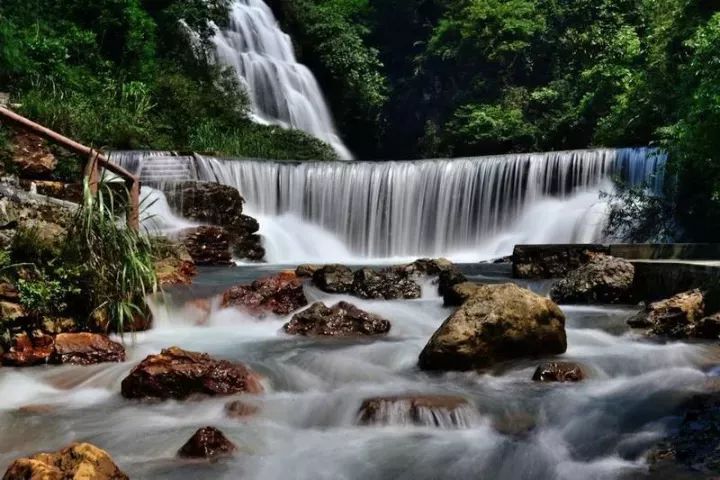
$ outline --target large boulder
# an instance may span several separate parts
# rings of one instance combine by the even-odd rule
[[[295,335],[314,336],[349,337],[383,335],[388,333],[391,327],[390,322],[378,316],[364,311],[347,302],[341,302],[331,307],[327,307],[323,303],[317,302],[307,309],[294,315],[292,319],[283,327],[286,333]]]
[[[489,367],[498,362],[518,358],[562,354],[567,348],[564,314],[554,302],[513,284],[481,285],[476,293],[442,324],[422,351],[419,358],[419,368],[426,370],[469,370]]]
[[[187,229],[181,233],[182,242],[195,264],[205,266],[223,266],[232,264],[232,256],[230,248],[232,237],[224,228],[215,226],[201,226]]]
[[[568,362],[546,362],[537,367],[532,378],[533,381],[542,383],[555,382],[579,382],[585,378],[585,374],[583,369],[579,364]]]
[[[35,331],[30,333],[22,333],[14,336],[12,340],[10,349],[2,355],[2,364],[17,367],[25,367],[49,363],[50,359],[54,352],[54,341],[52,336],[43,333],[39,331]]]
[[[316,270],[312,276],[314,284],[324,292],[338,294],[350,293],[353,287],[354,277],[352,270],[344,265],[333,264],[331,265],[326,265]]]
[[[54,350],[51,361],[54,363],[82,365],[88,365],[106,362],[123,362],[125,359],[125,350],[122,345],[109,339],[106,335],[84,332],[82,333],[60,333],[55,337]]]
[[[223,308],[233,307],[241,308],[257,316],[261,316],[270,312],[279,315],[286,315],[307,305],[308,303],[304,293],[302,282],[293,272],[284,272],[275,276],[255,281],[250,285],[242,285],[234,287],[224,293],[222,303]]]
[[[705,302],[703,293],[698,289],[678,294],[668,299],[648,304],[644,310],[627,321],[632,328],[647,328],[651,334],[679,338],[695,337],[706,338],[716,338],[716,331],[712,328],[708,328],[704,323],[711,326],[711,319],[705,322]]]
[[[383,299],[387,300],[402,299],[416,299],[421,297],[422,291],[420,286],[406,275],[397,272],[390,269],[387,270],[377,271],[367,268],[362,268],[354,273],[352,288],[351,290],[353,294],[361,298],[368,299]]]
[[[201,458],[208,459],[214,459],[218,457],[231,455],[237,449],[236,445],[232,442],[219,430],[213,427],[205,427],[200,429],[182,446],[178,452],[178,457],[197,459]]]
[[[4,475],[3,480],[127,480],[128,476],[121,471],[107,452],[93,445],[86,443],[76,443],[57,452],[51,453],[40,453],[29,457],[16,460],[12,463]]]
[[[212,395],[226,395],[240,393],[259,394],[264,390],[259,376],[246,366],[212,358],[208,354],[186,351],[176,347],[171,347],[156,355],[150,355],[134,368],[121,384],[121,392],[124,397],[134,399],[152,398],[157,399],[184,399],[195,394]]]
[[[514,278],[538,279],[561,278],[588,262],[588,253],[600,253],[609,254],[610,250],[608,246],[597,244],[580,244],[554,245],[516,245],[513,252],[513,274]]]
[[[444,395],[409,395],[405,396],[375,397],[363,401],[358,411],[358,423],[362,425],[411,425],[441,427],[468,427],[475,418],[475,411],[466,399],[458,396]]]
[[[633,299],[633,287],[635,268],[629,261],[599,253],[589,255],[588,262],[568,274],[568,276],[553,285],[550,295],[553,300],[560,303],[591,303],[616,304],[631,303]]]
[[[443,297],[445,306],[460,306],[472,297],[476,293],[479,291],[482,285],[471,282],[463,282],[465,283],[460,283],[453,286],[447,291],[445,293]]]

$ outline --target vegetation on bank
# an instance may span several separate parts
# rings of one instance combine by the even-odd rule
[[[255,124],[248,117],[248,100],[233,74],[213,65],[210,59],[211,21],[221,25],[227,22],[228,0],[174,0],[159,2],[136,0],[71,0],[60,2],[48,0],[4,0],[0,4],[0,91],[10,91],[13,103],[21,104],[21,112],[33,119],[80,141],[98,147],[191,150],[223,153],[229,155],[286,159],[306,158],[333,159],[336,155],[330,146],[303,133]]]
[[[608,146],[657,145],[669,150],[671,162],[667,198],[677,221],[675,236],[691,240],[720,240],[720,72],[720,3],[706,0],[269,0],[300,47],[301,60],[311,66],[323,85],[350,149],[365,158],[407,158],[472,155]]]

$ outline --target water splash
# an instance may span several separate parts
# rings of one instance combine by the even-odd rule
[[[290,37],[281,30],[270,8],[262,0],[235,0],[231,7],[229,24],[227,28],[217,30],[213,39],[217,61],[234,69],[240,82],[246,89],[250,98],[255,119],[261,123],[274,124],[299,129],[325,141],[333,147],[341,159],[350,160],[352,155],[337,134],[331,114],[316,79],[307,67],[297,62]]]

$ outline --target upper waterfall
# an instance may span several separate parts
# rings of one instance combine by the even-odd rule
[[[297,62],[290,37],[281,30],[271,9],[261,0],[234,0],[231,7],[229,26],[225,29],[218,29],[213,39],[216,49],[216,58],[222,64],[232,67],[249,95],[254,115],[258,121],[302,130],[330,144],[335,150],[341,159],[352,160],[352,155],[337,134],[331,113],[316,79],[307,67]]]

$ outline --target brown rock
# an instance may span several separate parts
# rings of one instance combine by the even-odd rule
[[[349,337],[384,335],[388,333],[391,327],[390,322],[376,315],[363,311],[351,304],[345,302],[341,302],[329,308],[319,301],[307,309],[294,315],[292,319],[283,327],[285,332],[293,335],[314,336]]]
[[[57,165],[57,160],[53,154],[47,146],[45,141],[38,136],[25,132],[19,132],[13,139],[14,146],[12,159],[14,163],[20,171],[21,176],[28,178],[45,178],[51,176]]]
[[[238,449],[230,440],[229,441],[221,431],[213,427],[205,427],[198,430],[181,448],[178,453],[178,456],[184,458],[197,458],[214,459],[221,456],[228,456]]]
[[[19,293],[15,286],[10,283],[6,282],[0,282],[0,299],[11,302],[15,303],[19,301]],[[3,318],[4,316],[4,310],[3,312]]]
[[[597,303],[610,304],[624,304],[631,303],[633,299],[633,285],[635,273],[635,268],[629,261],[600,253],[587,254],[588,261],[577,269],[572,271],[563,279],[553,285],[550,295],[553,300],[560,303],[568,303],[593,304]]]
[[[677,338],[684,338],[704,334],[706,329],[702,327],[698,328],[695,326],[705,318],[704,311],[704,294],[698,289],[678,294],[668,299],[648,304],[645,310],[628,320],[628,324],[635,328],[649,328],[649,333]],[[708,333],[713,333],[711,327]]]
[[[399,266],[394,268],[407,274],[413,276],[438,276],[443,271],[450,270],[457,267],[449,260],[444,258],[433,259],[423,258],[406,265]]]
[[[240,393],[259,394],[264,390],[258,375],[242,364],[236,364],[223,360],[215,360],[206,354],[186,351],[175,346],[161,351],[160,355],[150,355],[134,368],[121,384],[122,395],[128,398],[184,399],[194,394],[215,395],[226,395]]]
[[[387,300],[402,299],[415,299],[420,298],[422,293],[420,285],[418,284],[406,274],[392,269],[387,269],[378,271],[368,268],[363,268],[356,271],[353,276],[353,283],[351,289],[352,294],[365,299],[383,299]]]
[[[0,301],[0,319],[7,321],[12,321],[23,317],[27,314],[24,309],[20,304],[8,301]]]
[[[566,351],[567,345],[564,315],[557,305],[550,300],[513,284],[481,285],[472,298],[466,302],[440,326],[420,354],[419,367],[425,370],[468,370],[488,367],[498,362],[518,358],[560,354]]]
[[[125,348],[120,344],[110,340],[105,334],[86,333],[64,333],[58,334],[55,338],[55,346],[54,353],[51,360],[53,363],[83,365],[88,365],[106,362],[123,362],[125,359]]]
[[[77,443],[55,453],[40,453],[28,458],[21,458],[11,464],[2,480],[128,480],[127,476],[117,467],[108,453],[88,443]]]
[[[193,260],[186,248],[182,245],[173,246],[173,251],[161,259],[156,260],[154,265],[157,277],[158,284],[162,286],[175,285],[188,285],[192,283],[192,279],[197,273],[197,269]]]
[[[185,230],[181,235],[183,240],[183,244],[186,248],[196,265],[212,266],[222,266],[232,264],[232,256],[230,250],[232,237],[223,227],[209,226],[202,226]]]
[[[236,307],[246,310],[255,315],[260,316],[270,312],[280,315],[286,315],[308,304],[304,292],[302,282],[294,272],[283,272],[275,276],[258,280],[249,285],[241,285],[232,288],[223,294],[222,304],[223,308]]]
[[[582,368],[577,363],[563,362],[547,362],[538,366],[532,378],[533,381],[546,383],[547,382],[579,382],[585,378],[585,374]]]
[[[242,401],[233,401],[225,405],[225,411],[228,416],[234,418],[244,418],[253,416],[259,412],[259,408],[255,406]]]
[[[296,267],[295,274],[300,278],[312,278],[315,272],[322,267],[318,265],[308,264],[304,264]]]
[[[447,395],[410,395],[406,396],[377,397],[364,400],[358,412],[358,423],[364,425],[413,424],[417,425],[442,427],[455,426],[467,426],[468,417],[474,413],[473,409],[465,398]]]
[[[314,272],[313,277],[313,282],[317,287],[326,292],[339,294],[350,293],[352,290],[354,279],[353,273],[351,269],[345,266],[336,264],[323,266]]]
[[[53,338],[38,331],[31,334],[24,333],[17,335],[13,338],[11,348],[3,354],[2,358],[3,364],[11,366],[22,367],[38,365],[48,363],[54,351],[53,344]]]

